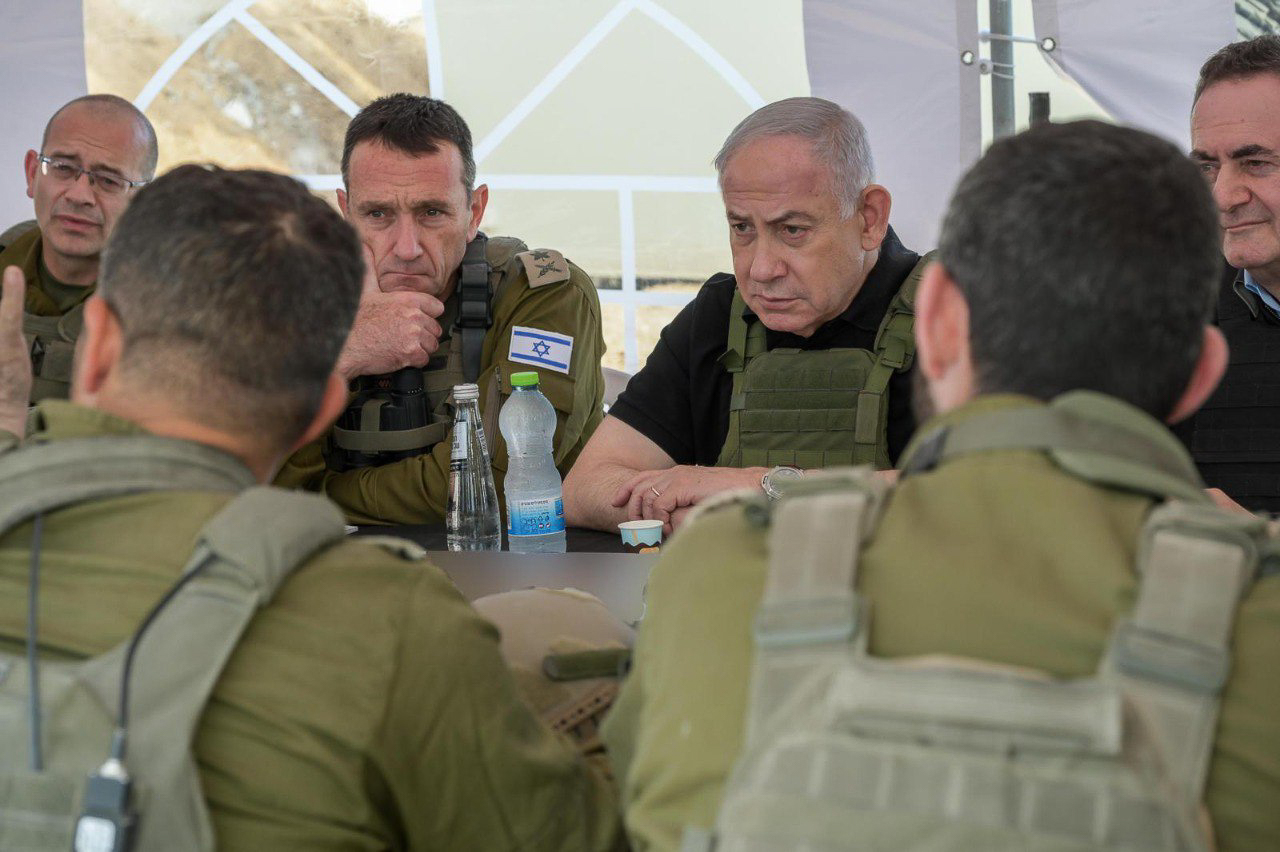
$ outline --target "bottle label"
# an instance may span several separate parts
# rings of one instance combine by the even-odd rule
[[[465,420],[458,420],[454,426],[453,439],[451,455],[451,462],[456,462],[465,460],[467,456],[469,423]]]
[[[565,531],[565,524],[563,502],[562,498],[543,498],[524,500],[511,500],[508,504],[508,536],[529,536],[550,534]]]

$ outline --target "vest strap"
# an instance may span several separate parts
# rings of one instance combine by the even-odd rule
[[[460,268],[458,288],[459,292],[459,310],[455,325],[456,333],[461,337],[463,377],[467,383],[475,383],[481,372],[483,344],[486,333],[493,323],[493,318],[489,280],[490,269],[486,254],[488,239],[482,232],[477,232],[476,237],[467,245]]]
[[[376,431],[350,430],[335,426],[333,430],[332,439],[334,444],[341,449],[360,452],[405,451],[431,446],[443,439],[442,435],[447,434],[450,428],[448,424],[432,423],[411,429],[384,432]],[[378,403],[380,408],[381,400],[370,400],[369,403]]]
[[[1139,587],[1134,612],[1114,630],[1102,668],[1103,676],[1115,676],[1145,711],[1170,774],[1192,800],[1199,800],[1203,790],[1218,715],[1220,694],[1230,671],[1230,644],[1235,616],[1242,594],[1254,580],[1259,559],[1258,540],[1264,537],[1265,525],[1259,518],[1227,515],[1205,505],[1171,501],[1155,509],[1145,525],[1138,555]]]
[[[792,695],[795,677],[811,670],[815,655],[838,662],[860,630],[860,606],[854,590],[863,539],[874,527],[888,486],[866,469],[836,469],[815,472],[790,486],[774,507],[769,543],[769,563],[764,592],[753,627],[756,648],[747,726],[748,743],[765,731],[781,704]]]

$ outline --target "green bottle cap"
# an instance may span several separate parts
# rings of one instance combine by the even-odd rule
[[[511,374],[510,378],[510,382],[513,387],[537,387],[539,383],[538,373],[534,372],[521,372]]]

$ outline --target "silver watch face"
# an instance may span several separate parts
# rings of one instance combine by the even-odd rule
[[[777,466],[766,472],[762,480],[762,488],[771,499],[780,496],[780,488],[785,482],[801,478],[805,473],[800,469],[789,466]]]

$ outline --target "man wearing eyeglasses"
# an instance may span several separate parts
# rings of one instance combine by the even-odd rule
[[[136,188],[153,178],[158,156],[156,135],[148,119],[127,100],[113,95],[90,95],[70,101],[55,113],[45,128],[40,151],[28,150],[24,161],[28,196],[34,200],[35,222],[24,222],[0,233],[0,270],[12,265],[22,268],[26,281],[24,330],[35,376],[30,402],[68,396],[72,356],[81,325],[82,306],[96,284],[101,253],[114,225]]]

